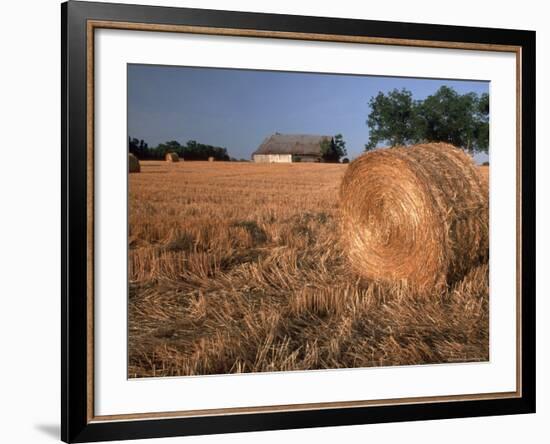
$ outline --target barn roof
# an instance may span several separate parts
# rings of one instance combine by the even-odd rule
[[[291,134],[282,134],[276,133],[266,138],[253,154],[284,154],[307,155],[321,155],[321,142],[324,140],[331,140],[333,136],[313,135]]]

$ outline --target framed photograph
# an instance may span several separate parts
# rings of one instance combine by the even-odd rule
[[[535,412],[535,32],[525,31],[69,1],[62,6],[62,440],[80,442],[528,413]]]

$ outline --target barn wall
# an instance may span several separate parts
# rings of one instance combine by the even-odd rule
[[[292,155],[288,154],[256,154],[252,157],[255,163],[292,163]]]

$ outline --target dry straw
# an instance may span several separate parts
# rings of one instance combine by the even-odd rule
[[[179,162],[179,157],[177,153],[170,152],[172,153],[166,153],[165,158],[166,161],[169,162]]]
[[[129,172],[132,173],[139,173],[140,171],[140,163],[136,156],[131,153],[129,153],[128,163],[129,167]]]
[[[363,155],[349,165],[340,187],[343,238],[351,265],[356,272],[365,278],[379,283],[402,284],[424,291],[438,291],[460,278],[472,267],[488,260],[488,172],[483,174],[466,153],[450,145],[442,143],[430,143],[413,146],[377,150]]]
[[[215,158],[214,160],[214,157],[208,157],[208,161],[210,162],[214,162]]]

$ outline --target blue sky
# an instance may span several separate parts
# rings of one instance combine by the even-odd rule
[[[177,67],[150,65],[128,65],[128,136],[146,140],[150,147],[169,140],[176,140],[182,143],[192,140],[207,144],[226,147],[231,157],[249,159],[251,154],[266,137],[276,132],[333,135],[343,133],[349,157],[353,158],[361,154],[370,136],[366,122],[370,110],[368,104],[371,97],[382,91],[405,88],[411,91],[415,99],[421,99],[433,93],[443,84],[452,87],[459,93],[475,92],[479,94],[490,91],[488,82],[421,79],[330,74],[319,74],[209,68]],[[481,156],[477,160],[485,160],[486,156]]]

